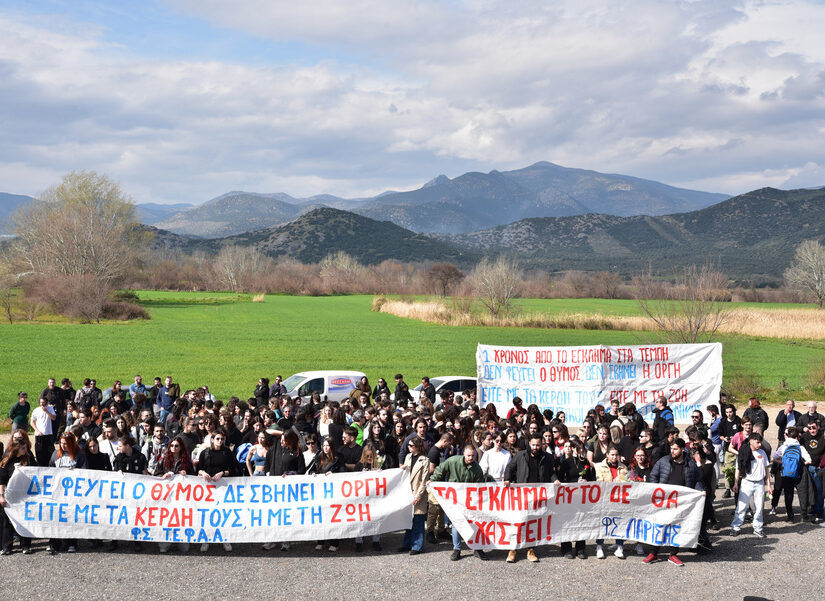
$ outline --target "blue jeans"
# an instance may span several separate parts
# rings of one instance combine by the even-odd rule
[[[814,505],[814,513],[819,517],[824,517],[825,509],[825,504],[823,498],[823,485],[817,474],[818,470],[818,466],[809,465],[807,467],[813,481],[816,492],[816,501]]]
[[[452,529],[452,534],[453,550],[461,550],[461,545],[462,539],[460,534],[455,526],[453,524]]]
[[[405,533],[403,546],[412,550],[421,551],[424,543],[426,522],[427,514],[414,514],[411,527]]]

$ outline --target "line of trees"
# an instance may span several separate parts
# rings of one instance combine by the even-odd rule
[[[541,271],[524,271],[512,257],[485,258],[466,273],[451,263],[411,264],[391,260],[367,267],[342,251],[331,254],[319,263],[304,264],[292,259],[274,259],[251,247],[227,246],[216,255],[187,255],[166,250],[152,251],[151,236],[137,221],[135,205],[115,181],[92,171],[71,172],[16,217],[16,239],[3,247],[0,256],[0,305],[8,321],[31,318],[47,308],[87,322],[107,317],[123,318],[148,317],[145,311],[114,291],[119,288],[140,288],[186,290],[223,290],[314,295],[357,293],[388,294],[429,294],[477,299],[494,317],[512,313],[515,298],[637,298],[643,311],[667,329],[677,331],[676,320],[689,332],[707,329],[714,333],[719,324],[709,322],[708,313],[724,314],[724,304],[731,300],[804,302],[813,297],[821,308],[825,300],[825,248],[816,240],[802,243],[785,275],[786,289],[731,288],[726,277],[708,266],[688,268],[671,281],[648,273],[626,280],[612,272],[589,273],[574,271],[552,274]],[[22,285],[23,296],[16,294]],[[689,341],[685,334],[679,341]]]

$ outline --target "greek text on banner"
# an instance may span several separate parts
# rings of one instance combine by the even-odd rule
[[[335,539],[372,535],[409,528],[412,520],[412,496],[408,472],[398,469],[317,476],[257,477],[230,478],[207,484],[202,478],[179,475],[169,479],[113,472],[32,467],[18,467],[6,488],[7,514],[20,535],[41,538],[76,538],[195,543],[228,542],[269,542]]]
[[[689,423],[691,412],[717,402],[722,380],[722,345],[718,343],[704,344],[650,345],[643,346],[529,347],[510,347],[478,344],[477,352],[478,397],[481,405],[494,404],[501,416],[507,413],[514,397],[518,396],[527,404],[536,404],[540,410],[565,411],[566,425],[581,425],[588,410],[599,404],[608,406],[615,399],[621,404],[634,403],[643,416],[653,410],[655,399],[664,395],[674,413],[677,423]]]
[[[430,482],[427,486],[471,549],[515,549],[555,543],[609,538],[635,541],[658,546],[693,547],[697,546],[704,504],[704,492],[684,487],[646,483],[615,483],[593,482],[573,484],[513,484],[508,487],[498,483],[468,484],[464,483]]]

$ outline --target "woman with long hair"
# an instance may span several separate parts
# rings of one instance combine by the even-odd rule
[[[368,440],[363,446],[361,456],[355,467],[355,472],[366,471],[376,471],[382,469],[383,463],[383,459],[379,456],[373,443]],[[374,551],[382,552],[381,537],[379,533],[372,536],[372,546]],[[363,549],[363,537],[358,535],[355,539],[355,551],[360,553]]]
[[[233,453],[225,446],[226,432],[220,428],[216,428],[210,434],[210,440],[209,447],[201,451],[198,462],[198,475],[204,478],[207,483],[216,482],[225,477],[236,476],[237,462]],[[229,552],[233,549],[229,542],[222,543],[225,551]],[[209,548],[208,542],[200,545],[200,552],[206,552]]]
[[[14,538],[17,534],[5,511],[7,504],[5,497],[5,489],[17,466],[33,466],[37,464],[31,449],[31,443],[26,431],[22,429],[13,431],[7,451],[0,462],[0,555],[11,555]],[[20,544],[23,554],[31,554],[31,538],[19,536]]]
[[[553,437],[553,448],[548,451],[559,457],[563,454],[564,443],[569,439],[569,433],[567,428],[563,422],[559,421],[553,423],[551,427],[552,428],[551,432]]]
[[[333,473],[337,473],[343,470],[341,462],[335,451],[334,443],[328,436],[322,440],[321,450],[315,460],[313,473],[316,475],[328,475]],[[334,539],[326,541],[318,540],[315,547],[316,551],[323,550],[324,545],[328,543],[328,550],[335,553],[338,549],[338,540]]]
[[[608,449],[612,444],[610,436],[609,427],[606,425],[599,425],[597,431],[597,436],[596,441],[592,444],[592,449],[587,451],[588,461],[594,465],[603,462],[606,457]]]
[[[333,422],[333,416],[334,410],[331,403],[326,403],[322,406],[317,425],[317,431],[319,436],[323,439],[329,436],[329,427]]]
[[[195,470],[190,458],[184,439],[179,434],[167,446],[161,463],[163,472],[163,478],[168,479],[178,475],[195,475]],[[158,543],[160,553],[167,553],[172,543],[167,541],[163,541]],[[179,549],[185,553],[189,551],[191,545],[187,542],[178,542]]]
[[[568,440],[563,446],[563,451],[558,468],[557,473],[560,483],[570,483],[595,481],[596,477],[594,468],[586,458],[583,445],[578,441]],[[565,558],[570,559],[577,557],[581,559],[586,559],[585,540],[575,541],[575,556],[573,544],[569,542],[561,542],[561,553]]]
[[[270,383],[269,378],[260,378],[256,387],[255,387],[253,395],[256,400],[258,407],[265,407],[268,405],[270,397]]]
[[[413,496],[413,521],[410,529],[406,530],[401,551],[408,551],[412,555],[416,555],[422,552],[425,536],[425,531],[428,508],[428,497],[426,486],[430,476],[429,460],[426,453],[424,441],[417,436],[410,439],[408,443],[408,452],[404,460],[402,469],[408,470],[410,477],[410,484]]]
[[[111,471],[112,469],[111,459],[108,454],[100,451],[100,446],[99,441],[95,438],[90,438],[87,443],[85,453],[87,461],[87,468],[89,469],[101,471]]]
[[[596,472],[596,480],[602,482],[624,482],[628,481],[628,470],[626,466],[620,462],[621,457],[618,448],[611,444],[608,448],[604,461],[595,466]],[[615,539],[616,548],[613,554],[620,559],[625,559],[624,550],[624,539]],[[596,557],[599,559],[605,559],[605,554],[603,548],[604,539],[596,539]]]
[[[184,439],[180,436],[176,436],[168,445],[162,461],[162,466],[164,474],[163,478],[170,478],[176,475],[195,475],[195,470],[188,453]]]
[[[386,434],[380,422],[376,419],[368,424],[364,440],[364,444],[370,443],[374,449],[376,455],[380,460],[382,469],[389,469],[396,466],[397,461],[393,461],[394,456],[397,459],[397,452],[393,455],[388,451],[387,438]]]
[[[632,482],[647,482],[650,474],[651,468],[650,460],[643,447],[639,446],[633,452],[628,467],[628,479]]]
[[[257,434],[257,440],[247,453],[245,462],[249,476],[267,476],[266,470],[267,455],[271,446],[269,438],[266,432],[262,431]]]
[[[60,436],[58,448],[54,451],[51,459],[49,463],[49,467],[53,467],[67,469],[83,469],[87,467],[87,462],[86,457],[81,451],[73,434],[69,433],[65,433]],[[63,543],[60,539],[50,539],[48,550],[51,555],[55,555],[60,549]],[[77,546],[77,539],[66,539],[65,544],[66,550],[70,553],[76,552]]]

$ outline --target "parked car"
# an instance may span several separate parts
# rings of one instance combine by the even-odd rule
[[[289,377],[283,383],[290,397],[300,396],[305,397],[316,391],[320,393],[322,400],[325,396],[330,401],[342,401],[348,398],[350,393],[365,375],[363,372],[342,370],[322,370],[316,371],[300,372]]]
[[[436,402],[440,399],[440,392],[445,389],[453,392],[458,397],[467,389],[475,389],[477,384],[477,378],[466,376],[455,376],[451,375],[449,376],[430,377],[430,383],[434,386],[435,390]],[[417,400],[420,392],[423,386],[420,384],[409,391],[413,399]],[[394,393],[390,398],[394,401]]]

